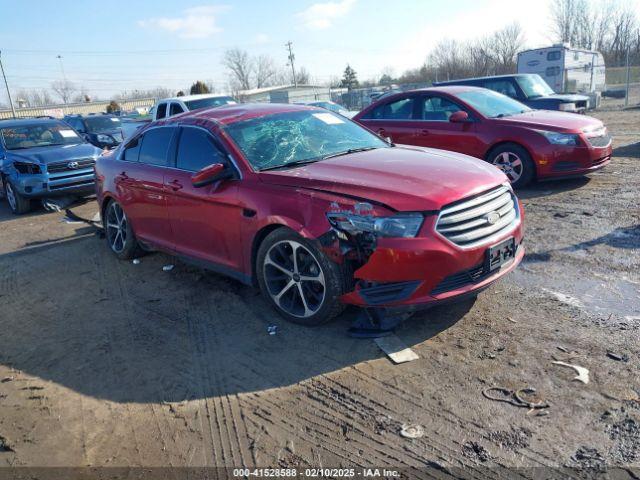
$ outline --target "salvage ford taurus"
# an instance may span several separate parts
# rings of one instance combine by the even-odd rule
[[[132,258],[138,249],[161,250],[260,287],[264,295],[286,319],[310,326],[332,319],[347,303],[367,307],[418,307],[475,294],[516,267],[522,257],[522,209],[503,173],[489,164],[463,155],[412,147],[393,146],[347,119],[322,109],[294,105],[237,105],[193,112],[150,124],[110,155],[101,157],[96,166],[98,195],[108,246],[121,259]]]
[[[392,95],[371,105],[355,116],[354,120],[398,143],[437,148],[467,154],[487,161],[502,169],[516,188],[524,186],[534,179],[553,178],[587,174],[606,166],[610,161],[612,150],[612,140],[602,122],[588,116],[562,112],[534,110],[515,100],[491,90],[468,86],[451,86],[416,90]]]

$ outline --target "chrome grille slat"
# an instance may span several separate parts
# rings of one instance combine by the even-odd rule
[[[489,202],[469,210],[465,210],[459,213],[456,213],[452,215],[448,213],[441,217],[440,224],[446,224],[457,223],[472,218],[476,218],[491,212],[502,207],[512,201],[511,196],[509,192],[505,192],[504,194]]]
[[[517,224],[519,213],[517,209],[517,202],[510,189],[506,186],[500,186],[486,193],[473,198],[455,203],[442,209],[436,224],[436,231],[456,245],[468,248],[488,243],[494,239],[514,229]],[[489,223],[488,216],[495,217],[491,219],[494,223]]]

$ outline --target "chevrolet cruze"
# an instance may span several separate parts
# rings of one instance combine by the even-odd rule
[[[413,309],[474,295],[516,267],[523,256],[523,211],[505,175],[494,166],[464,155],[423,148],[392,145],[348,119],[325,110],[305,106],[265,104],[227,106],[182,114],[144,127],[110,155],[100,157],[95,168],[98,195],[108,246],[121,260],[133,257],[139,249],[163,251],[254,285],[286,319],[308,325],[319,324],[337,315],[346,304],[385,309]]]

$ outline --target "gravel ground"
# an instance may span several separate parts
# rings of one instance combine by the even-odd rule
[[[518,270],[471,302],[436,309],[416,315],[397,330],[397,335],[421,357],[416,361],[394,366],[371,340],[350,339],[345,333],[353,311],[329,325],[311,330],[281,322],[255,291],[226,278],[184,265],[162,254],[145,255],[137,265],[116,260],[90,226],[61,222],[63,215],[40,212],[14,218],[3,201],[0,210],[0,466],[131,466],[434,467],[443,476],[462,466],[469,477],[504,476],[504,467],[577,466],[640,467],[640,340],[640,214],[638,189],[640,184],[640,110],[597,112],[615,136],[615,158],[610,166],[589,178],[542,183],[520,192],[526,208],[526,260]],[[528,400],[548,402],[549,408],[531,410],[483,397],[483,390],[496,386],[512,389],[535,388]],[[572,369],[551,363],[555,359],[590,369],[590,383],[576,382]],[[425,435],[412,439],[399,435],[403,425],[420,425]],[[95,203],[77,208],[76,214],[92,217]],[[276,336],[266,333],[271,324],[279,325]],[[165,273],[162,266],[176,262],[175,269]]]

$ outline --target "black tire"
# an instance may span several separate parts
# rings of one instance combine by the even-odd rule
[[[507,175],[513,188],[520,188],[529,184],[535,177],[536,172],[535,165],[526,149],[519,145],[514,143],[506,143],[491,150],[487,156],[487,161],[504,171]],[[517,172],[517,168],[513,166],[514,162],[518,158],[522,167],[521,171]],[[511,177],[515,177],[514,173],[517,173],[517,178],[515,181]],[[505,156],[509,159],[505,163]],[[510,167],[507,162],[512,162]],[[511,167],[511,174],[508,172]],[[500,166],[506,164],[506,166]]]
[[[25,197],[18,192],[8,179],[4,178],[3,179],[4,194],[6,198],[10,208],[13,214],[18,215],[28,213],[31,209],[31,201],[29,198]]]
[[[328,322],[344,310],[344,306],[338,298],[345,293],[351,280],[348,265],[340,265],[333,262],[321,251],[315,243],[306,239],[289,229],[284,227],[273,231],[263,240],[258,250],[255,269],[260,288],[264,297],[282,317],[291,322],[307,326],[317,326]],[[290,261],[293,266],[293,254],[287,257],[289,251],[295,251],[299,262],[297,272],[294,272],[295,268],[290,268],[290,273],[284,273],[281,267],[275,267],[272,263],[266,264],[267,255],[270,254],[270,262]],[[284,301],[282,306],[274,298],[281,285],[283,290],[292,281],[292,286],[279,297]],[[317,299],[322,289],[322,300]],[[304,280],[304,278],[316,278],[319,280]],[[294,278],[298,272],[298,281]],[[304,308],[304,313],[298,312]],[[320,288],[323,281],[324,285]]]
[[[112,252],[121,260],[126,260],[134,258],[138,256],[139,246],[127,217],[119,203],[110,199],[104,210],[103,224],[107,245]],[[116,211],[113,209],[119,209],[124,216],[124,222],[117,220]],[[117,230],[115,225],[120,226]],[[118,231],[120,240],[118,242]]]

